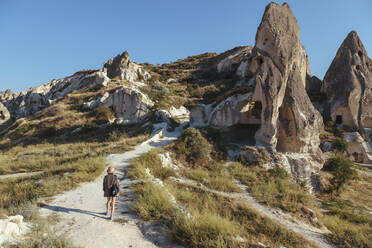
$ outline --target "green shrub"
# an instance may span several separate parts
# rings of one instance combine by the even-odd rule
[[[323,170],[326,171],[330,172],[333,176],[330,180],[331,186],[329,189],[331,191],[335,191],[333,190],[339,191],[342,186],[343,185],[347,182],[355,178],[356,174],[355,170],[352,169],[353,165],[351,161],[343,156],[342,154],[338,153],[336,153],[333,157],[327,160],[323,167]]]
[[[177,154],[181,154],[186,157],[186,161],[209,161],[212,150],[210,143],[204,138],[198,129],[192,128],[188,128],[182,132],[174,148],[175,148]]]
[[[342,138],[338,137],[336,137],[332,143],[333,146],[337,151],[342,152],[346,150],[348,146],[348,145],[347,141]]]

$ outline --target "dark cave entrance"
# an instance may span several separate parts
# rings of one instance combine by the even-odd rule
[[[258,131],[261,125],[259,124],[238,124],[228,128],[220,129],[220,133],[221,141],[226,144],[245,145],[254,146],[256,142],[254,137],[256,132]]]
[[[338,124],[342,124],[343,120],[342,119],[342,115],[336,115],[336,118],[335,123]]]

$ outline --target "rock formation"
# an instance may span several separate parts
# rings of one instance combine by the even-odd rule
[[[236,93],[219,102],[207,105],[196,105],[191,110],[191,121],[193,125],[199,126],[208,125],[227,132],[228,136],[233,137],[233,132],[238,133],[238,138],[229,142],[238,145],[249,145],[254,135],[255,145],[263,145],[271,152],[273,160],[272,165],[279,164],[285,168],[301,181],[311,179],[313,175],[321,166],[321,152],[319,148],[320,141],[319,135],[323,128],[322,116],[314,107],[307,94],[306,87],[310,87],[319,90],[320,86],[319,80],[310,77],[309,65],[305,49],[300,42],[300,32],[297,22],[288,4],[279,5],[274,2],[267,6],[256,35],[256,44],[247,55],[245,60],[240,59],[240,63],[237,75],[245,76],[244,87],[236,88]],[[221,61],[219,68],[222,71],[227,68],[228,61],[239,56],[233,55]],[[310,86],[309,79],[315,83]]]
[[[0,126],[1,126],[7,123],[10,119],[10,114],[7,108],[0,102]]]
[[[319,132],[323,129],[322,118],[318,111],[314,108],[305,90],[306,84],[306,75],[309,74],[309,66],[306,53],[304,48],[300,43],[300,33],[297,21],[293,15],[288,4],[279,5],[271,2],[266,8],[263,18],[256,35],[256,44],[253,50],[254,57],[251,62],[250,69],[255,75],[255,93],[262,104],[261,125],[260,129],[256,134],[256,138],[257,142],[275,147],[277,151],[290,152],[315,152],[319,150]]]
[[[146,80],[150,78],[150,74],[142,69],[142,67],[130,61],[129,55],[127,51],[123,53],[118,55],[113,59],[111,59],[104,64],[104,70],[107,74],[108,77],[112,79],[116,78],[122,80],[126,80],[131,82],[136,81],[141,81]]]
[[[8,110],[13,120],[28,116],[48,106],[55,101],[67,95],[67,94],[86,86],[91,85],[106,86],[109,79],[103,72],[99,71],[93,72],[78,72],[71,76],[49,82],[49,83],[18,93],[12,93],[9,89],[3,93],[0,93],[0,101]]]
[[[347,36],[338,50],[336,56],[332,62],[325,76],[322,91],[327,94],[326,114],[327,118],[332,120],[337,124],[341,124],[360,129],[365,128],[372,128],[372,60],[368,57],[365,49],[356,32],[352,31]]]
[[[144,94],[136,88],[125,87],[121,87],[114,92],[105,97],[105,99],[101,100],[101,106],[110,107],[114,112],[118,123],[125,124],[132,124],[141,122],[148,115],[150,111],[150,107],[153,106],[153,102]]]
[[[257,143],[272,147],[275,150],[285,152],[319,152],[319,133],[323,127],[321,115],[313,106],[306,92],[306,76],[310,74],[309,65],[304,47],[300,44],[299,33],[299,28],[296,20],[287,4],[279,5],[271,2],[267,7],[256,35],[256,45],[239,67],[240,75],[253,75],[246,86],[252,86],[252,92],[238,93],[229,97],[217,104],[194,106],[191,115],[192,122],[198,125],[210,125],[216,127],[230,127],[237,124],[262,125],[255,136]],[[220,69],[226,67],[227,59],[234,58],[238,55],[231,55],[220,62]],[[242,68],[247,66],[251,72],[242,72]]]

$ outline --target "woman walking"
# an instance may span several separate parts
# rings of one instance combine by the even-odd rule
[[[106,208],[106,215],[108,215],[110,203],[111,205],[111,211],[110,220],[114,220],[113,219],[115,208],[115,202],[116,198],[118,195],[120,190],[119,187],[119,182],[117,177],[114,173],[116,169],[114,167],[110,166],[107,170],[107,175],[104,177],[103,184],[104,197],[108,198],[107,199]]]

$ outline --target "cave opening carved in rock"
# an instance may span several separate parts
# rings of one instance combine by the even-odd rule
[[[245,145],[249,145],[253,146],[256,142],[254,137],[256,133],[260,128],[261,124],[261,120],[262,104],[260,101],[251,101],[247,100],[241,102],[239,108],[239,121],[235,124],[229,127],[224,128],[220,130],[221,137],[223,142],[228,144]]]

